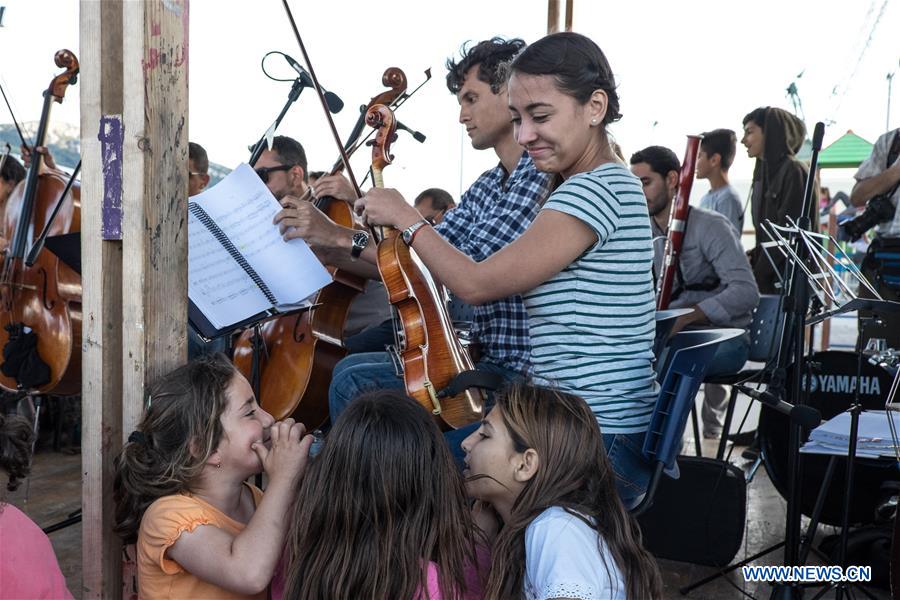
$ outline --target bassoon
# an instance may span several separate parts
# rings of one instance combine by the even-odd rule
[[[672,289],[684,238],[689,208],[689,200],[694,177],[697,157],[702,136],[688,135],[687,145],[679,176],[679,181],[675,200],[670,212],[661,270],[658,280],[657,297],[657,310],[667,309],[671,299]]]

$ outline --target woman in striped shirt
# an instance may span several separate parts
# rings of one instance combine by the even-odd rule
[[[539,170],[556,174],[559,183],[528,230],[513,243],[478,264],[446,243],[395,190],[372,190],[356,204],[368,221],[407,230],[406,237],[432,273],[462,300],[475,304],[521,293],[528,311],[534,379],[585,399],[600,424],[609,457],[618,476],[619,492],[627,507],[636,503],[645,490],[651,471],[640,451],[658,390],[651,364],[655,321],[651,271],[652,251],[649,218],[640,183],[613,154],[606,126],[620,118],[619,103],[611,68],[599,47],[585,36],[568,32],[550,35],[529,46],[510,64],[508,85],[509,107],[517,141],[525,148]]]

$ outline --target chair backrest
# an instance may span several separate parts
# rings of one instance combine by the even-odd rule
[[[673,337],[669,344],[660,377],[660,390],[643,446],[643,454],[652,462],[660,461],[667,469],[673,466],[681,445],[685,425],[698,390],[706,374],[707,368],[716,351],[719,344],[744,334],[743,329],[707,329],[680,332]]]
[[[779,333],[784,314],[781,308],[781,295],[761,295],[759,303],[753,314],[751,323],[748,327],[750,342],[748,360],[756,362],[767,362],[775,350],[774,345]]]
[[[670,334],[678,317],[688,314],[694,309],[688,308],[657,310],[655,314],[655,320],[656,324],[655,337],[653,348],[653,353],[657,366],[660,362],[659,359],[664,347],[670,338]]]

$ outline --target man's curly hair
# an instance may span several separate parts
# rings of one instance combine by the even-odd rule
[[[464,44],[460,51],[461,57],[458,62],[449,57],[446,62],[447,73],[446,80],[449,91],[453,94],[457,94],[464,84],[467,72],[473,67],[478,65],[478,79],[489,84],[493,93],[497,94],[503,89],[506,83],[506,73],[502,67],[516,56],[527,45],[522,39],[516,38],[507,40],[500,37],[494,37],[470,47],[468,43]]]

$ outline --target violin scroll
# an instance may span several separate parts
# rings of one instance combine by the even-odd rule
[[[371,143],[373,147],[372,152],[372,164],[373,172],[376,176],[376,186],[383,187],[378,181],[381,172],[385,166],[390,165],[393,159],[390,153],[390,145],[396,137],[396,130],[397,124],[392,111],[386,106],[382,104],[375,104],[369,108],[366,114],[366,124],[378,130],[374,139]]]
[[[56,52],[54,58],[55,64],[66,71],[58,75],[52,80],[48,89],[49,94],[53,96],[56,102],[61,103],[65,95],[66,90],[69,85],[77,83],[77,77],[79,73],[80,67],[78,60],[74,53],[67,49],[63,49]]]

